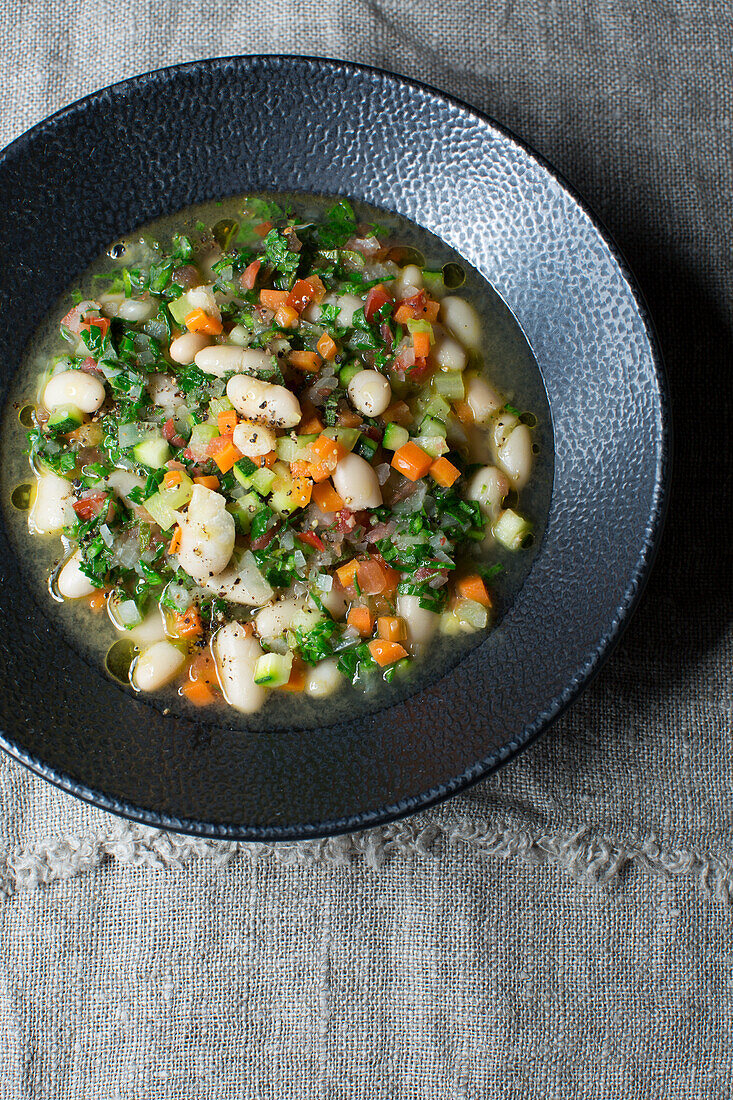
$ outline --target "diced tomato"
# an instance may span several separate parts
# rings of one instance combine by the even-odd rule
[[[100,375],[103,373],[98,366],[97,362],[93,357],[88,356],[81,362],[80,369],[86,373],[96,375]]]
[[[417,294],[399,302],[395,315],[395,320],[400,324],[404,324],[409,319],[424,319],[432,322],[436,320],[440,309],[440,303],[429,298],[423,289]]]
[[[61,323],[73,333],[78,335],[81,329],[82,319],[87,311],[99,309],[99,303],[92,300],[84,300],[74,307],[62,318]]]
[[[91,318],[86,321],[82,321],[80,325],[80,331],[88,331],[93,327],[98,328],[102,335],[102,336],[106,335],[110,325],[110,319],[103,317],[98,318]]]
[[[377,311],[392,300],[382,284],[379,284],[371,288],[368,294],[364,308],[364,315],[366,320],[370,322]]]
[[[315,287],[308,281],[302,279],[296,281],[287,298],[287,304],[300,313],[314,299],[316,292]]]
[[[343,509],[336,514],[336,531],[340,534],[345,534],[351,532],[356,525],[355,514],[348,509]]]
[[[311,546],[315,549],[321,551],[325,551],[325,546],[322,540],[313,532],[300,532],[296,534],[296,538],[303,543]]]
[[[262,535],[251,541],[251,550],[260,550],[265,548],[271,542],[275,535],[280,524],[276,524]]]
[[[379,564],[375,559],[364,561],[360,561],[358,565],[357,577],[360,589],[364,595],[375,595],[383,592],[386,586],[386,580],[384,572]]]
[[[175,424],[174,418],[170,417],[164,424],[162,429],[162,433],[165,439],[174,446],[179,448],[185,446],[185,441],[177,434]]]
[[[77,515],[82,521],[86,521],[99,515],[108,503],[108,498],[106,494],[101,493],[92,495],[73,502],[73,508]]]
[[[433,370],[429,365],[426,357],[416,358],[414,366],[407,371],[407,377],[409,381],[422,383],[431,372]]]
[[[261,260],[255,260],[246,267],[239,277],[240,284],[243,289],[250,290],[254,289],[256,280],[261,264]]]

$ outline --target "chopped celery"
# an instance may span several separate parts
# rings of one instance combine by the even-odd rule
[[[209,406],[209,419],[216,424],[219,413],[233,410],[233,405],[225,395],[221,397],[212,399]]]
[[[219,434],[218,428],[211,424],[197,424],[193,427],[188,446],[195,457],[199,461],[207,457],[208,451],[208,446]]]
[[[433,376],[432,383],[433,388],[436,393],[452,401],[464,400],[465,394],[465,387],[462,372],[459,370],[440,370]]]
[[[328,427],[324,429],[323,434],[328,437],[337,441],[348,451],[352,451],[360,435],[360,430],[357,428],[342,428]]]
[[[444,439],[447,435],[447,430],[445,424],[436,417],[426,416],[420,425],[418,432],[419,436],[425,436],[429,437],[442,436]]]
[[[184,325],[185,317],[192,311],[192,307],[185,293],[180,297],[172,301],[168,302],[168,309],[178,325]]]
[[[169,505],[160,492],[158,492],[145,500],[144,506],[155,522],[164,530],[170,530],[183,518],[181,514]]]
[[[410,334],[421,333],[427,333],[429,336],[431,345],[435,342],[434,332],[431,323],[423,319],[408,319],[406,323]]]
[[[451,411],[449,403],[439,394],[435,394],[429,398],[424,408],[424,412],[425,416],[434,417],[442,421],[446,421]]]

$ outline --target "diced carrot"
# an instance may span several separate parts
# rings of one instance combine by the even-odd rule
[[[433,461],[429,469],[430,476],[441,486],[445,488],[450,487],[460,476],[460,471],[447,459],[443,455]]]
[[[469,425],[474,423],[474,416],[473,411],[468,403],[464,401],[458,401],[453,404],[453,411],[458,420],[465,425]]]
[[[333,472],[335,464],[320,462],[311,463],[308,470],[308,474],[314,482],[319,483],[328,480]]]
[[[310,450],[318,462],[326,464],[333,463],[333,466],[347,454],[346,450],[341,444],[322,433],[319,438],[310,444]]]
[[[182,686],[180,690],[183,695],[192,703],[197,706],[205,706],[215,702],[216,696],[207,683],[203,680],[198,680],[194,681],[186,681]]]
[[[415,332],[413,335],[413,345],[416,358],[426,358],[430,353],[430,337],[428,332]]]
[[[433,461],[432,457],[411,440],[398,449],[394,454],[391,465],[411,481],[416,481],[425,476],[430,468]]]
[[[456,590],[459,595],[465,599],[472,600],[488,608],[492,608],[492,602],[484,581],[479,575],[471,575],[459,579],[456,584]]]
[[[404,325],[409,320],[416,319],[412,310],[407,304],[401,304],[394,313],[394,320],[397,324]]]
[[[372,635],[374,628],[374,618],[369,608],[364,606],[352,607],[349,612],[347,618],[348,625],[356,629],[362,637],[368,637]]]
[[[229,436],[220,436],[210,443],[208,449],[208,454],[212,457],[222,473],[227,473],[242,456],[242,454],[234,444]]]
[[[324,425],[318,416],[314,414],[314,415],[302,420],[298,427],[299,434],[317,434],[323,431]]]
[[[303,350],[293,350],[288,355],[288,362],[294,367],[299,370],[310,373],[319,371],[322,365],[322,361],[320,357],[316,352]]]
[[[219,413],[217,418],[218,428],[222,436],[232,434],[238,423],[238,417],[235,410],[227,410]]]
[[[261,260],[255,260],[246,267],[239,277],[239,282],[243,289],[250,290],[254,289],[257,276],[261,266]]]
[[[212,490],[218,490],[220,483],[218,478],[214,475],[206,475],[204,476],[193,477],[194,484],[198,484]]]
[[[404,426],[409,426],[412,422],[413,416],[407,403],[401,400],[392,403],[382,414],[382,420],[386,423],[395,423]]]
[[[107,594],[107,590],[101,590],[96,592],[90,596],[88,601],[90,609],[95,612],[99,612],[106,606]]]
[[[219,335],[224,330],[221,321],[208,315],[203,309],[197,308],[190,312],[185,317],[184,322],[188,330],[192,332],[201,332],[211,335]]]
[[[368,647],[372,656],[376,663],[382,667],[393,663],[407,656],[407,652],[403,646],[396,642],[380,639],[376,639],[368,643]]]
[[[252,460],[260,467],[272,467],[278,458],[277,451],[273,450]]]
[[[293,692],[301,692],[305,689],[306,675],[306,667],[304,662],[298,658],[294,658],[291,668],[290,676],[288,682],[281,687],[281,690]]]
[[[337,345],[330,335],[324,331],[316,344],[317,350],[324,360],[328,360],[333,358],[337,350]]]
[[[276,311],[287,302],[288,291],[283,291],[268,289],[264,289],[260,291],[260,303],[267,308]]]
[[[194,604],[185,611],[174,615],[174,626],[177,636],[183,638],[195,636],[201,633],[203,629],[198,607]]]
[[[179,548],[182,536],[182,528],[177,525],[169,545],[168,550],[168,554],[172,555],[176,554]]]
[[[271,221],[267,220],[253,227],[256,234],[262,238],[266,237],[273,227],[273,223]]]
[[[406,625],[404,619],[394,616],[380,616],[377,621],[377,627],[380,638],[387,641],[400,642],[406,640]]]
[[[314,485],[312,493],[312,498],[322,512],[326,513],[341,511],[345,506],[344,501],[328,481],[324,481]]]
[[[290,466],[290,471],[293,476],[309,476],[309,472],[311,464],[307,461],[303,460],[295,460],[289,464]]]
[[[295,327],[298,323],[299,315],[297,311],[287,304],[283,304],[277,310],[275,316],[275,323],[281,327],[286,329]]]
[[[318,275],[309,275],[304,281],[310,283],[313,289],[313,295],[312,300],[317,303],[322,300],[326,293],[326,288],[322,281]]]
[[[304,476],[295,476],[293,480],[291,495],[291,502],[298,507],[306,507],[310,501],[313,487],[313,482],[310,477]]]
[[[343,565],[336,570],[336,573],[342,586],[345,588],[352,586],[357,573],[359,563],[356,559],[352,559],[351,561]]]
[[[296,281],[288,295],[287,304],[299,313],[313,300],[316,290],[312,283],[304,279],[301,279]]]
[[[170,488],[181,483],[182,477],[181,471],[177,468],[172,470],[167,470],[163,478],[163,484],[165,488]]]

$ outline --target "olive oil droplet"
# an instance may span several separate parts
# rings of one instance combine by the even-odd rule
[[[27,483],[22,483],[15,488],[11,495],[11,503],[18,511],[26,511],[30,509],[33,488],[31,484]]]

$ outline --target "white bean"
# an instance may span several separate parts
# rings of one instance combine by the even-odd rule
[[[230,331],[227,338],[230,343],[244,347],[248,346],[250,338],[250,333],[243,325],[236,325]]]
[[[440,617],[438,614],[420,606],[419,597],[414,595],[399,595],[396,602],[397,614],[404,619],[407,631],[407,639],[410,646],[421,645],[429,641],[437,629]]]
[[[189,365],[193,363],[197,354],[210,345],[210,338],[203,333],[187,332],[172,341],[169,350],[170,357],[173,361],[183,365]]]
[[[512,431],[506,440],[497,450],[496,457],[499,464],[509,477],[515,489],[520,490],[526,485],[530,475],[532,463],[532,442],[530,430],[525,424],[520,423]]]
[[[253,458],[266,454],[275,449],[276,443],[276,437],[274,432],[266,426],[243,420],[236,427],[233,434],[233,443],[243,455]]]
[[[266,690],[254,683],[254,671],[257,660],[264,653],[255,637],[248,636],[242,624],[231,622],[216,633],[214,640],[214,655],[216,659],[219,681],[226,700],[233,707],[243,713],[253,713],[263,705],[266,697]]]
[[[501,507],[503,499],[509,491],[509,481],[505,474],[494,466],[485,466],[474,474],[468,484],[466,491],[467,498],[478,502],[483,512],[493,520],[496,518]]]
[[[124,635],[129,638],[137,645],[142,648],[147,648],[155,643],[168,639],[160,610],[154,610],[149,613],[140,624],[129,629],[123,628]]]
[[[138,690],[146,692],[158,690],[175,679],[185,665],[185,656],[179,648],[168,641],[158,641],[148,648],[139,656],[135,664],[132,675],[132,683]]]
[[[343,620],[346,616],[348,604],[345,594],[341,591],[337,590],[334,585],[328,592],[319,592],[319,597],[324,607],[332,617],[337,620]]]
[[[357,511],[368,508],[376,508],[382,505],[382,493],[375,470],[367,461],[355,454],[349,453],[339,461],[332,475],[334,487],[350,510]]]
[[[245,606],[261,607],[273,598],[273,589],[259,571],[251,551],[245,551],[238,565],[232,565],[213,578],[206,578],[199,582],[206,589],[231,602]]]
[[[421,270],[417,265],[409,264],[402,268],[393,284],[395,300],[398,300],[410,297],[419,292],[423,287],[423,279]]]
[[[55,375],[49,381],[44,389],[43,403],[50,411],[63,405],[72,405],[86,413],[94,413],[101,407],[105,398],[105,388],[102,381],[81,370],[68,370]]]
[[[263,421],[279,427],[287,428],[296,427],[302,416],[300,404],[295,395],[286,387],[243,375],[234,375],[227,384],[227,396],[240,414],[254,421]]]
[[[231,345],[216,345],[204,348],[195,355],[195,365],[205,373],[221,377],[228,373],[236,373],[265,370],[271,367],[272,355],[261,349],[251,349]]]
[[[502,407],[503,402],[496,392],[485,379],[479,376],[475,376],[467,380],[465,388],[465,400],[471,409],[476,423],[485,423],[493,413]]]
[[[467,363],[467,355],[462,345],[453,337],[443,331],[437,330],[434,326],[435,342],[431,349],[431,360],[442,369],[457,371],[463,371]]]
[[[260,610],[254,620],[256,631],[260,637],[270,639],[281,637],[290,627],[296,613],[304,609],[304,604],[302,600],[291,598],[285,598],[269,604]]]
[[[386,410],[390,403],[392,395],[390,383],[382,374],[374,370],[362,370],[352,377],[348,385],[348,395],[354,407],[360,412],[371,417],[379,416]]]
[[[337,690],[344,683],[344,678],[338,670],[336,659],[329,658],[308,669],[306,676],[306,682],[305,689],[307,694],[314,697],[325,697]]]
[[[117,311],[117,316],[127,321],[134,322],[146,320],[150,318],[155,311],[155,304],[150,300],[141,300],[131,298],[122,300]]]
[[[91,595],[98,590],[89,580],[80,567],[81,553],[78,548],[66,562],[59,573],[56,582],[58,593],[66,599],[76,599]]]
[[[481,342],[481,324],[479,316],[474,307],[463,298],[455,296],[447,296],[442,300],[439,314],[442,322],[467,349],[477,349]]]
[[[492,428],[492,441],[495,451],[502,447],[519,422],[518,418],[514,414],[506,412],[499,415],[494,418]]]
[[[99,296],[99,307],[101,312],[110,317],[117,316],[120,304],[126,299],[124,293],[111,293]]]
[[[226,510],[226,500],[224,496],[201,485],[194,485],[185,520],[183,524],[178,556],[179,565],[191,576],[200,582],[220,574],[227,566],[232,555],[235,539],[235,524],[233,516]]]
[[[128,502],[129,494],[136,487],[144,489],[147,480],[127,470],[120,469],[114,471],[104,479],[104,484],[110,486],[121,499]]]
[[[28,522],[30,531],[36,534],[47,534],[59,532],[63,527],[74,523],[76,516],[73,507],[74,498],[72,485],[68,480],[53,473],[48,473],[39,477],[36,484],[35,500],[29,514]]]

